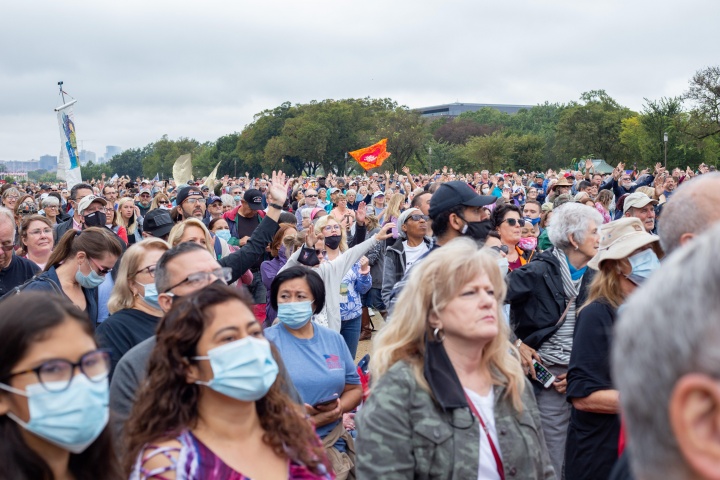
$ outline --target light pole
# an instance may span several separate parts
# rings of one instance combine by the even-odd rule
[[[668,138],[668,134],[666,131],[664,134],[664,166],[666,170],[667,168],[667,148]]]

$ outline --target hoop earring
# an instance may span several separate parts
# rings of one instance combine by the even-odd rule
[[[441,328],[435,328],[433,332],[434,340],[438,343],[442,343],[445,338],[445,335]],[[439,333],[443,334],[441,335],[443,336],[439,336]]]

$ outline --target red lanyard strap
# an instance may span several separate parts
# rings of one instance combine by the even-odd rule
[[[466,393],[465,395],[469,406],[472,412],[478,420],[481,426],[487,437],[493,456],[495,460],[498,474],[501,480],[505,480],[503,464],[497,449],[494,442],[491,437],[490,433],[477,409],[472,401]]]

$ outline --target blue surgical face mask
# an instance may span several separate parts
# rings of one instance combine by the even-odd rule
[[[157,289],[155,283],[144,284],[136,282],[144,288],[144,292],[143,299],[145,303],[152,307],[161,311],[161,307],[159,306]]]
[[[224,230],[219,230],[215,232],[214,232],[216,236],[225,241],[229,241],[231,237],[230,230],[228,230],[222,229]]]
[[[233,198],[235,202],[240,202],[242,200],[242,196],[238,195],[235,195]]]
[[[278,304],[278,311],[277,318],[286,326],[291,329],[296,330],[301,328],[309,322],[313,314],[312,301],[306,301],[304,302],[300,302],[284,303]]]
[[[660,262],[655,252],[651,249],[647,249],[628,258],[632,268],[631,273],[626,277],[632,282],[638,285],[642,284],[656,270],[660,267]]]
[[[90,289],[99,287],[105,280],[105,276],[101,276],[90,266],[90,275],[84,275],[79,268],[75,275],[76,280],[82,287]],[[87,261],[90,262],[89,258]]]
[[[541,220],[541,218],[540,217],[536,218],[531,218],[525,217],[525,221],[528,222],[529,222],[534,226],[538,224]]]
[[[222,394],[235,399],[248,402],[256,401],[265,396],[277,377],[279,368],[273,357],[269,341],[248,336],[241,339],[210,350],[207,356],[194,357],[195,360],[209,360],[213,373],[213,379],[207,382],[199,381],[194,382],[200,385],[204,385]]]
[[[27,397],[30,417],[27,423],[12,413],[7,413],[8,417],[30,432],[50,442],[75,454],[83,452],[103,431],[109,419],[109,383],[106,378],[93,383],[84,374],[77,374],[72,380],[67,389],[59,392],[50,392],[40,383],[28,385],[23,391],[0,383],[1,389]]]

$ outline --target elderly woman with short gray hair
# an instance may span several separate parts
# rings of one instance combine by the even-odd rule
[[[41,201],[42,213],[51,223],[53,225],[60,223],[60,203],[59,199],[54,196],[49,195]]]
[[[548,230],[549,239],[554,246],[535,256],[533,261],[509,273],[507,278],[508,288],[506,302],[510,304],[510,322],[516,336],[515,345],[519,349],[523,366],[532,378],[536,379],[535,362],[544,366],[557,378],[547,389],[537,381],[533,383],[541,415],[542,425],[551,459],[560,479],[563,468],[566,440],[570,414],[570,404],[566,402],[567,372],[572,349],[577,307],[583,304],[595,271],[588,268],[588,263],[597,253],[600,239],[599,228],[603,223],[603,218],[594,208],[576,203],[566,203],[554,209]]]

